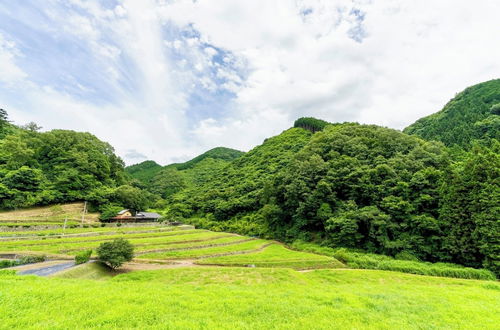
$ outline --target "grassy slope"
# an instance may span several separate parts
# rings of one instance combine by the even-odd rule
[[[52,275],[52,277],[68,279],[86,279],[99,280],[111,278],[113,276],[112,272],[110,268],[98,262],[91,262],[93,263],[88,263],[77,266]]]
[[[121,275],[107,281],[51,279],[26,276],[0,276],[0,324],[6,328],[65,328],[84,327],[113,328],[207,328],[211,329],[300,328],[330,329],[334,328],[423,329],[470,329],[474,328],[495,329],[500,322],[500,284],[489,282],[436,278],[379,271],[345,270],[320,270],[304,273],[282,269],[211,268],[190,268],[140,272]]]
[[[70,221],[81,221],[82,213],[84,205],[83,203],[70,203],[66,204],[31,208],[12,211],[4,211],[0,212],[0,222],[20,222],[39,223],[47,222],[59,224],[62,224],[66,218]],[[97,213],[87,213],[85,216],[85,223],[97,222],[99,214]]]

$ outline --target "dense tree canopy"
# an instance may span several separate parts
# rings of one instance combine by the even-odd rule
[[[124,169],[123,161],[115,155],[113,148],[107,143],[101,141],[89,133],[83,133],[66,130],[54,130],[46,132],[38,132],[39,128],[36,124],[31,124],[26,128],[18,128],[12,129],[12,125],[7,134],[0,139],[0,209],[8,209],[81,200],[93,201],[96,208],[111,202],[125,206],[138,204],[142,207],[146,206],[151,202],[143,202],[148,195],[131,190],[138,189],[128,186],[122,186],[128,182]],[[6,112],[3,118],[7,118]]]
[[[315,132],[323,130],[329,123],[325,121],[311,117],[304,117],[297,119],[294,123],[294,127],[298,127],[310,130],[311,132],[315,133]]]

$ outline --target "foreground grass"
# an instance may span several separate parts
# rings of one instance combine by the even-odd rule
[[[56,329],[79,328],[163,328],[186,329],[200,328],[217,329],[333,329],[367,329],[470,329],[474,328],[497,329],[500,322],[500,285],[492,282],[438,278],[381,271],[357,270],[319,270],[301,273],[288,269],[210,268],[196,268],[135,272],[117,276],[106,281],[77,280],[8,275],[0,275],[0,323],[3,328],[47,328]]]

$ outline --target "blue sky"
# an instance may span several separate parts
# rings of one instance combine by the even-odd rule
[[[469,85],[500,76],[499,24],[495,13],[500,12],[500,5],[495,1],[461,1],[439,0],[430,5],[400,1],[341,0],[335,1],[309,0],[274,1],[202,0],[157,0],[89,1],[78,0],[16,1],[0,0],[0,106],[8,111],[12,120],[18,124],[35,121],[46,130],[58,128],[88,131],[115,146],[117,153],[129,164],[152,158],[162,164],[189,159],[213,147],[224,146],[247,150],[287,128],[300,116],[314,116],[331,121],[355,121],[402,128],[422,116],[437,111],[457,92]]]

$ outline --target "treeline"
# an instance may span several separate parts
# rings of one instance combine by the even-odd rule
[[[54,130],[47,132],[39,132],[39,127],[32,123],[24,127],[17,127],[9,123],[5,109],[1,114],[0,123],[0,209],[14,209],[34,206],[85,200],[89,201],[94,209],[101,210],[111,205],[115,205],[137,209],[142,209],[150,205],[152,199],[147,193],[136,187],[129,185],[131,180],[124,171],[123,161],[114,153],[114,149],[107,143],[101,141],[89,133],[83,133],[66,130]]]

